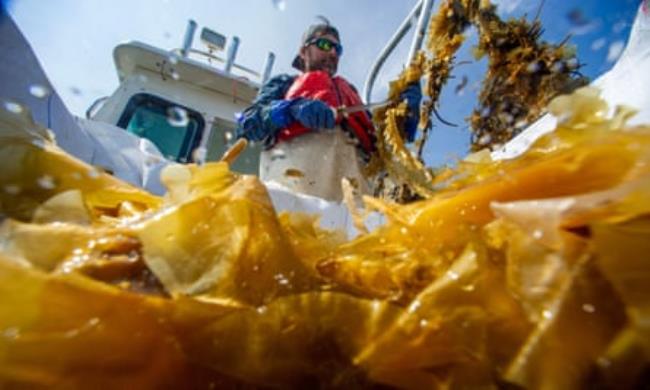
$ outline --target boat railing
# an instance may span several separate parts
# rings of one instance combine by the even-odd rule
[[[261,72],[242,65],[235,62],[240,44],[240,38],[236,36],[231,37],[226,52],[226,57],[218,56],[213,52],[224,50],[226,42],[226,37],[206,28],[202,29],[201,36],[202,40],[208,47],[208,51],[196,49],[192,47],[197,25],[195,21],[189,19],[182,47],[178,49],[172,50],[172,52],[182,57],[188,58],[191,54],[200,56],[210,62],[215,61],[223,64],[223,71],[230,74],[236,69],[256,79],[260,84],[264,84],[269,78],[271,74],[275,59],[275,55],[272,51],[268,53]]]
[[[434,4],[435,0],[419,0],[416,4],[382,50],[372,66],[367,77],[364,87],[363,93],[366,103],[370,103],[372,90],[377,76],[382,67],[389,56],[414,24],[414,18],[418,19],[415,32],[406,63],[410,63],[421,48],[426,34],[427,25],[430,18],[432,8]]]

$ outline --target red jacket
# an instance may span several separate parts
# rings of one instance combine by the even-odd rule
[[[333,108],[354,106],[362,104],[361,100],[353,86],[340,76],[331,77],[326,71],[311,71],[297,77],[285,95],[285,99],[301,98],[319,99]],[[361,147],[368,153],[372,152],[375,148],[375,141],[374,128],[371,119],[366,111],[361,111],[337,117],[336,122],[345,130],[353,134],[359,141]],[[287,140],[312,131],[296,122],[286,128],[281,130],[278,135],[278,140]]]

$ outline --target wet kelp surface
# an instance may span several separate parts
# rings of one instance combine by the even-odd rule
[[[606,119],[606,106],[592,89],[577,92],[550,105],[565,121],[516,159],[495,162],[485,153],[473,154],[456,169],[439,175],[428,184],[436,191],[428,199],[402,206],[367,197],[367,205],[387,215],[387,225],[350,241],[341,233],[319,229],[313,216],[275,212],[264,186],[254,177],[233,174],[225,163],[168,167],[162,176],[170,191],[163,197],[155,197],[82,163],[58,149],[47,132],[14,113],[0,112],[0,203],[4,219],[0,233],[0,382],[3,387],[85,388],[89,386],[155,388],[545,388],[631,388],[642,385],[648,376],[650,280],[650,127],[626,127],[629,111],[620,109],[612,119]]]

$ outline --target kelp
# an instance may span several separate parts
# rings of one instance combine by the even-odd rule
[[[226,162],[168,167],[161,176],[169,191],[164,197],[156,197],[102,173],[59,150],[43,129],[9,112],[0,112],[1,161],[9,168],[0,177],[3,193],[0,211],[6,217],[0,229],[0,386],[76,388],[88,387],[277,388],[497,388],[516,386],[527,388],[631,388],[642,385],[650,366],[648,243],[650,239],[650,127],[627,127],[628,110],[620,109],[612,119],[605,118],[606,108],[595,90],[581,90],[550,105],[561,120],[557,129],[536,141],[525,154],[511,160],[493,161],[484,153],[467,157],[458,167],[434,178],[430,198],[404,206],[366,197],[367,207],[385,213],[386,225],[349,241],[341,232],[319,229],[317,217],[296,213],[276,213],[264,186],[255,178],[231,173]],[[24,163],[12,161],[18,152]]]
[[[536,17],[531,23],[524,18],[504,21],[498,16],[496,7],[488,1],[474,0],[447,0],[442,3],[430,22],[426,47],[390,86],[389,93],[391,104],[375,111],[374,116],[378,135],[377,152],[369,173],[383,172],[381,190],[377,195],[403,203],[433,196],[437,190],[433,184],[434,170],[424,165],[422,155],[426,141],[433,125],[432,113],[442,122],[448,124],[437,112],[441,91],[451,77],[455,62],[455,54],[464,42],[466,30],[472,26],[477,27],[478,43],[474,49],[475,59],[488,58],[488,70],[482,85],[477,106],[469,119],[472,131],[471,151],[476,152],[485,149],[492,149],[509,141],[540,116],[551,99],[561,94],[567,94],[588,82],[579,72],[580,65],[573,50],[565,42],[555,45],[541,41],[542,26]],[[416,142],[416,150],[412,151],[404,145],[403,124],[408,114],[399,97],[410,83],[419,82],[423,76],[425,80],[424,91],[427,97],[421,108],[419,127],[423,135]]]

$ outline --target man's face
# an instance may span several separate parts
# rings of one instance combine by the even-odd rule
[[[335,49],[333,48],[327,51],[321,49],[314,44],[309,44],[309,45],[301,48],[300,53],[300,57],[303,59],[305,67],[305,72],[320,70],[322,71],[326,71],[332,76],[336,73],[339,59]],[[322,34],[313,38],[325,38],[337,44],[340,43],[332,34]]]

